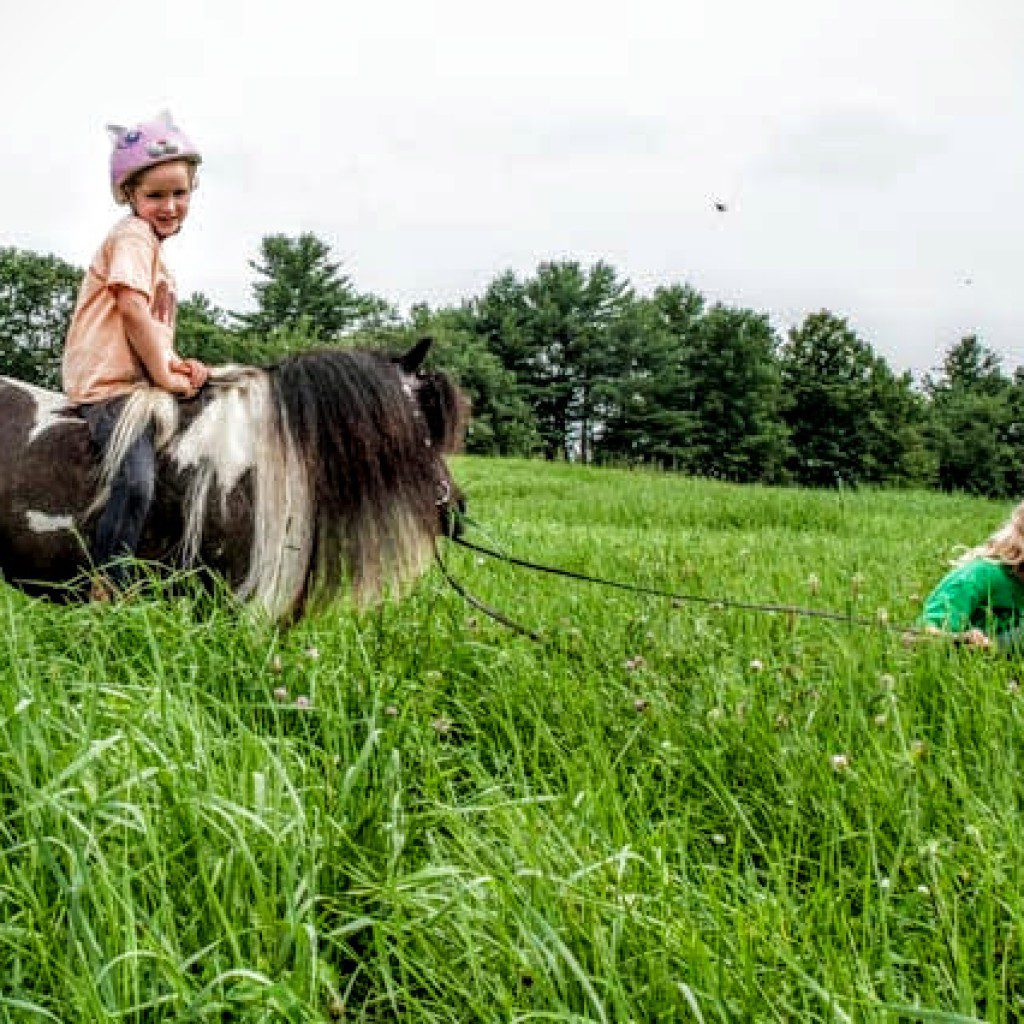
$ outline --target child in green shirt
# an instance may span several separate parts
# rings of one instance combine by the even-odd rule
[[[994,643],[1000,649],[1011,650],[1024,648],[1024,511],[1024,502],[1015,509],[1009,521],[982,545],[966,553],[926,598],[920,621],[922,625],[937,632],[950,633],[972,645],[987,647]]]

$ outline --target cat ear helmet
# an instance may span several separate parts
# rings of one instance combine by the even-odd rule
[[[195,167],[201,163],[201,157],[194,145],[182,131],[175,125],[169,112],[164,111],[153,121],[141,123],[130,128],[114,125],[106,126],[113,139],[113,147],[110,158],[110,180],[113,197],[116,203],[126,205],[130,200],[124,188],[126,181],[139,172],[160,164],[176,160],[186,160]]]

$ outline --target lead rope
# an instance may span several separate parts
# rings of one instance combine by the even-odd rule
[[[450,535],[449,539],[461,546],[477,553],[521,568],[644,595],[666,598],[676,602],[698,603],[715,607],[787,615],[791,617],[809,617],[900,633],[905,636],[936,636],[933,631],[917,626],[895,624],[882,619],[786,604],[758,603],[683,593],[603,578],[519,558],[469,541],[459,536]],[[460,595],[472,605],[513,630],[537,640],[539,635],[516,622],[471,595],[452,578],[435,547],[435,555],[445,578]]]

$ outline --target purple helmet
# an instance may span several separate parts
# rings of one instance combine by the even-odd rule
[[[118,204],[127,204],[129,200],[124,188],[126,181],[139,171],[167,162],[182,159],[196,165],[201,164],[201,156],[191,141],[174,123],[170,113],[165,111],[154,120],[128,128],[115,125],[108,125],[114,144],[110,159],[110,179],[113,196]]]

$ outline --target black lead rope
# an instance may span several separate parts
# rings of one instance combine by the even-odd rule
[[[540,634],[513,620],[468,592],[449,572],[439,552],[435,545],[435,557],[442,574],[451,587],[468,603],[507,628],[536,642],[540,642],[542,638]]]
[[[815,618],[913,635],[932,636],[931,631],[915,626],[902,626],[878,619],[786,604],[766,604],[689,594],[602,578],[566,569],[533,562],[510,555],[476,544],[461,537],[451,536],[453,542],[477,553],[518,567],[633,593],[670,599],[674,601],[703,604],[716,607]],[[438,561],[447,580],[466,600],[498,621],[523,634],[538,639],[536,634],[472,597],[451,577],[438,555]]]

